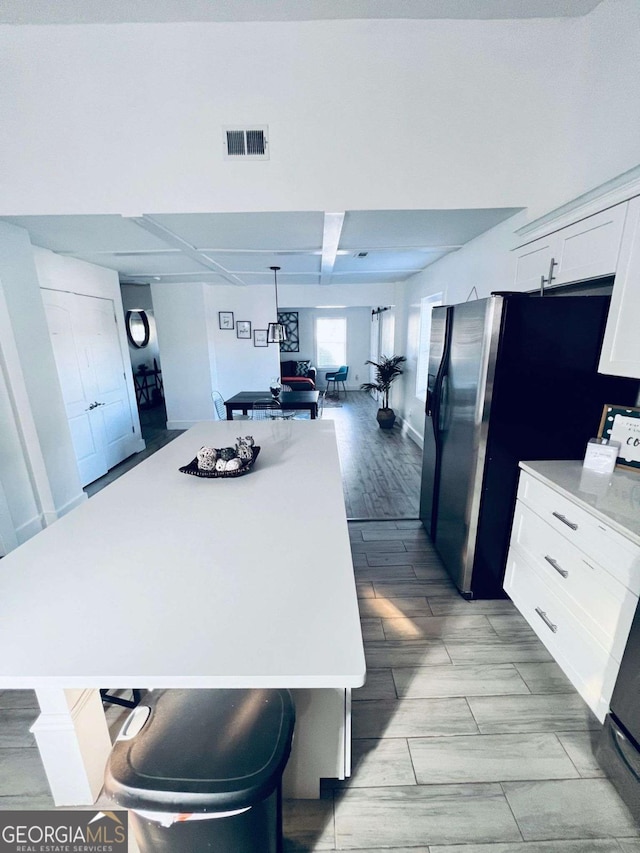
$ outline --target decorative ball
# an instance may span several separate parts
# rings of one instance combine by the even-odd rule
[[[219,454],[219,458],[223,460],[228,461],[236,457],[236,449],[232,447],[224,447],[226,448],[221,448]]]
[[[202,470],[212,470],[214,469],[217,453],[215,449],[204,446],[197,452],[198,468]]]
[[[226,469],[227,461],[222,458],[218,458],[218,459],[215,463],[215,470],[219,472],[225,471]]]
[[[242,467],[242,463],[241,459],[236,457],[226,462],[225,469],[226,472],[238,470]]]

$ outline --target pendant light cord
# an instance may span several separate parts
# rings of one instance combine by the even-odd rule
[[[279,322],[278,311],[278,304],[277,281],[277,271],[281,269],[278,265],[270,267],[274,272],[275,293],[276,315],[276,322]]]

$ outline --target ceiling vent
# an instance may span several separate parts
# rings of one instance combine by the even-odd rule
[[[264,126],[253,126],[245,128],[229,127],[223,128],[224,159],[232,160],[269,160],[268,143],[268,126]]]
[[[355,253],[354,257],[360,259],[364,258],[368,256],[368,251],[360,251]]]

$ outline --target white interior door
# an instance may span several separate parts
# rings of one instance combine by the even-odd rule
[[[78,464],[82,485],[86,485],[101,476],[129,455],[132,435],[134,427],[127,389],[123,359],[112,300],[57,291],[43,290],[43,297],[58,370]]]
[[[78,337],[89,368],[87,384],[91,383],[93,394],[103,422],[104,448],[108,468],[113,467],[129,455],[130,440],[134,429],[126,383],[125,372],[117,327],[113,301],[108,299],[75,295],[76,327],[80,329]]]
[[[93,406],[92,389],[86,387],[87,363],[75,335],[76,320],[75,315],[74,294],[43,289],[42,293],[52,345],[82,486],[86,485],[106,473],[108,469],[106,456],[103,420],[97,408]]]

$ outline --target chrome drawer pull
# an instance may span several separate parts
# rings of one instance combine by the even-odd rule
[[[568,577],[569,573],[568,571],[564,569],[559,565],[555,559],[548,555],[545,555],[544,559],[565,579]]]
[[[562,522],[574,531],[578,529],[578,525],[570,521],[563,515],[555,511],[551,513],[553,516]]]
[[[557,633],[557,625],[553,624],[545,612],[536,606],[535,611],[550,629],[553,633]]]

